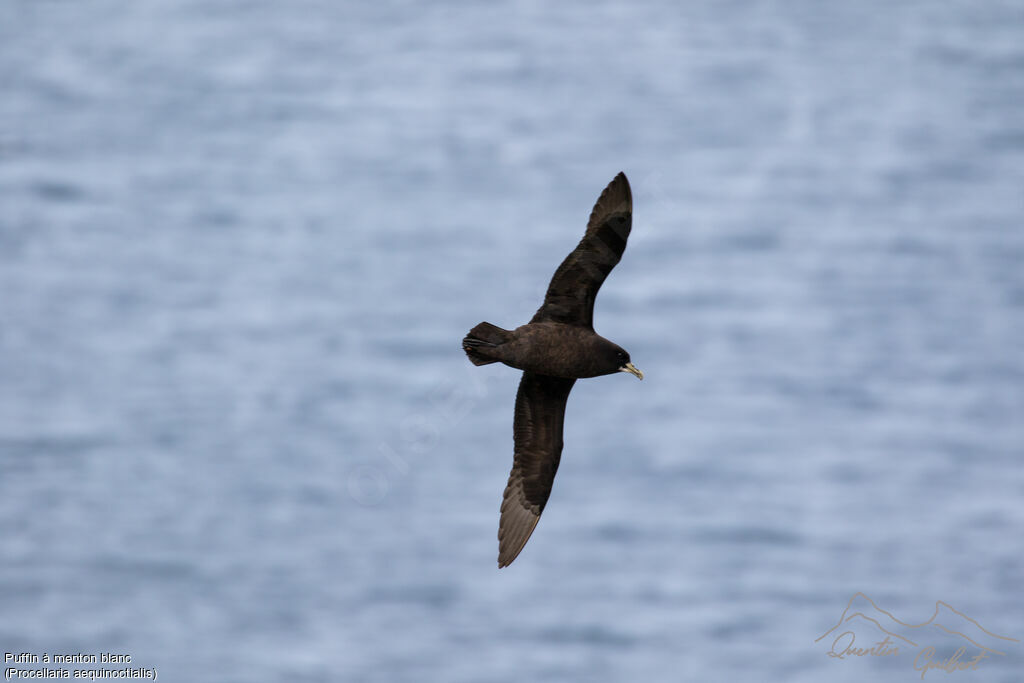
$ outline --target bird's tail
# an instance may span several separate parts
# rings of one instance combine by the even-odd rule
[[[503,329],[487,322],[482,322],[472,328],[462,342],[463,348],[471,362],[478,366],[497,362],[501,359],[493,354],[495,349],[512,338],[511,332]]]

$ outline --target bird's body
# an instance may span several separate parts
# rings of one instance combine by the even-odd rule
[[[475,366],[499,362],[524,371],[516,397],[514,424],[514,463],[503,498],[499,528],[499,567],[507,566],[515,559],[531,535],[546,504],[561,455],[564,412],[569,393],[576,379],[625,372],[644,378],[621,347],[595,333],[592,323],[594,300],[603,281],[622,256],[632,224],[632,198],[627,178],[621,172],[603,191],[592,211],[583,240],[564,260],[552,278],[543,304],[529,323],[510,331],[486,322],[476,325],[463,340],[463,349]]]
[[[590,329],[556,322],[544,321],[521,326],[507,333],[509,339],[487,350],[488,358],[496,360],[516,369],[562,378],[590,378],[617,371],[621,364],[613,358],[614,368],[610,369],[601,350],[612,348],[617,351],[619,348]]]

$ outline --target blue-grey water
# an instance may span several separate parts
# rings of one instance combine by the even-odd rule
[[[263,681],[914,681],[914,648],[895,656],[828,658],[825,634],[857,591],[908,624],[926,621],[941,599],[993,633],[1024,640],[1024,2],[497,2],[170,2],[4,0],[0,11],[0,651],[125,653],[166,680],[221,683]],[[496,569],[498,505],[511,462],[511,410],[519,373],[503,366],[471,367],[459,348],[463,333],[482,319],[511,328],[530,319],[558,262],[578,241],[596,194],[621,169],[632,181],[636,214],[628,251],[597,299],[596,329],[628,349],[646,380],[619,375],[578,382],[569,401],[562,468],[537,533],[510,569]],[[1004,648],[971,671],[928,671],[925,680],[1018,682],[1024,674],[1024,643],[1001,640]]]

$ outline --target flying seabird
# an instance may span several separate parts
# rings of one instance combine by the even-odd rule
[[[622,256],[632,224],[632,197],[627,177],[620,172],[603,191],[592,210],[583,239],[558,267],[550,283],[543,303],[529,323],[510,331],[484,321],[473,327],[461,343],[471,362],[478,366],[498,362],[524,371],[516,397],[514,416],[514,462],[503,497],[499,526],[499,567],[508,566],[519,554],[535,528],[548,499],[563,447],[563,425],[566,401],[576,379],[627,372],[642,380],[644,374],[631,363],[630,355],[618,345],[598,335],[593,328],[593,305],[600,286]]]

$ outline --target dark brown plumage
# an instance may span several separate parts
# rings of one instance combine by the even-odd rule
[[[593,308],[597,293],[608,274],[621,259],[632,224],[632,199],[627,176],[620,172],[601,194],[592,211],[584,237],[555,271],[542,305],[528,324],[510,331],[482,321],[462,341],[464,351],[475,366],[499,362],[524,371],[516,397],[514,423],[514,462],[503,497],[499,527],[499,567],[506,567],[517,557],[535,528],[549,496],[563,446],[563,424],[566,402],[576,379],[629,371],[642,380],[643,375],[630,361],[629,353],[593,331]]]

